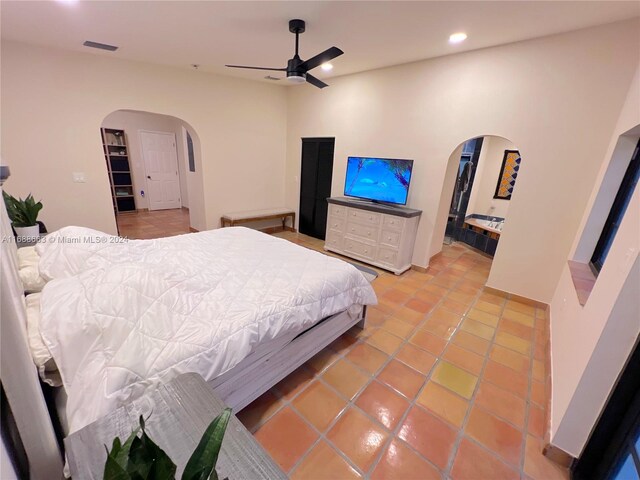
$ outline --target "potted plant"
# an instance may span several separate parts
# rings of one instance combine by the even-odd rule
[[[3,191],[3,196],[7,212],[17,236],[22,238],[37,239],[39,236],[40,227],[37,221],[38,214],[43,207],[42,202],[36,202],[30,193],[25,199],[17,199],[11,195]]]
[[[103,476],[104,480],[174,480],[177,467],[167,454],[156,444],[152,441],[145,431],[145,424],[144,417],[140,416],[138,428],[122,443],[119,438],[115,438],[111,450],[107,450],[107,457]],[[181,480],[219,480],[215,467],[226,429],[231,416],[231,409],[227,408],[212,421],[205,431],[199,443],[185,466]]]

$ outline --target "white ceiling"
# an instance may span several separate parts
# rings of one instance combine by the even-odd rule
[[[293,54],[294,36],[288,30],[288,19],[301,18],[307,22],[307,30],[300,38],[302,59],[306,59],[335,44],[346,53],[334,61],[334,69],[330,74],[317,69],[312,72],[321,79],[465,51],[503,44],[625,19],[640,15],[640,1],[497,1],[399,2],[360,1],[348,2],[324,1],[296,1],[286,2],[264,1],[10,1],[4,0],[0,2],[1,38],[64,49],[186,68],[195,63],[201,65],[200,70],[261,80],[268,72],[225,69],[224,63],[282,67]],[[81,46],[85,39],[120,46],[117,52],[109,53]],[[462,30],[469,35],[468,40],[460,45],[449,45],[448,35]]]

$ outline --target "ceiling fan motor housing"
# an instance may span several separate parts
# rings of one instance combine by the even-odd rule
[[[306,72],[303,68],[299,68],[302,61],[298,55],[295,55],[292,59],[288,60],[286,74],[289,81],[296,83],[301,83],[306,81]]]
[[[288,60],[286,72],[287,80],[293,83],[302,83],[306,81],[306,70],[299,67],[302,62],[298,54],[298,35],[305,32],[305,28],[306,26],[305,21],[298,19],[293,19],[289,21],[289,32],[296,34],[296,41],[295,54],[292,59]]]
[[[304,33],[305,31],[305,21],[298,19],[293,19],[289,21],[289,31],[292,33],[297,34]]]

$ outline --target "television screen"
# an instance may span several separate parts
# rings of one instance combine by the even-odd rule
[[[390,159],[359,157],[348,157],[344,194],[349,196],[402,205],[406,205],[413,165],[413,160]]]

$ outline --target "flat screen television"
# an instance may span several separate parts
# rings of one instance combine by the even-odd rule
[[[362,157],[348,157],[344,192],[345,196],[367,199],[376,202],[381,202],[393,204],[406,205],[411,178],[413,164],[413,160],[393,159]]]

